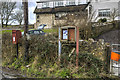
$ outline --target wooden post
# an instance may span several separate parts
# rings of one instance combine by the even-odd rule
[[[106,72],[106,74],[110,73],[110,68],[111,70],[110,65],[110,61],[111,51],[111,47],[109,46],[105,46],[105,56],[104,54],[105,58],[104,62],[105,60],[105,65],[104,69]]]
[[[59,45],[58,50],[58,59],[60,62],[61,50],[61,40],[60,42],[61,34],[61,30],[59,26],[59,40],[58,47]]]
[[[25,37],[28,30],[28,0],[23,0],[26,2],[23,2],[24,6],[24,35]]]
[[[28,59],[28,43],[26,34],[28,31],[28,0],[23,0],[24,8],[24,33],[25,43],[25,47],[24,45],[25,49],[25,55],[24,58],[25,56],[25,61],[29,60]]]
[[[76,66],[78,69],[78,61],[79,49],[79,27],[76,27]]]

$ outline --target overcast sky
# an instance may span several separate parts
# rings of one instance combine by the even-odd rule
[[[28,12],[29,16],[28,19],[29,17],[29,24],[34,24],[36,21],[36,15],[33,13],[36,7],[36,1],[40,1],[38,0],[28,0],[28,6],[29,14]],[[17,2],[17,7],[20,7],[21,3],[22,5],[22,0],[0,0],[0,2],[10,2],[8,1],[13,2]],[[15,25],[19,23],[14,23]]]
[[[36,21],[36,15],[32,12],[34,12],[36,6],[36,2],[29,2],[28,6],[29,8],[29,23],[34,24]]]
[[[36,1],[34,0],[35,1],[30,0],[32,1],[28,0],[29,1],[28,4],[28,13],[29,11],[28,16],[29,16],[28,19],[29,17],[29,22],[30,24],[34,24],[36,21],[36,15],[33,13],[36,7]],[[18,8],[21,3],[22,5],[22,2],[17,2],[18,6],[17,4]]]

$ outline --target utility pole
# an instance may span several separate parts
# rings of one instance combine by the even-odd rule
[[[25,53],[24,58],[26,62],[28,59],[28,46],[29,48],[28,44],[27,37],[26,33],[28,32],[28,0],[23,0],[24,10],[24,35],[25,43],[24,50],[25,48]]]

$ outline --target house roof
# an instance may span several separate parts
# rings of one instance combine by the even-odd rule
[[[88,5],[89,4],[80,4],[82,5],[77,5],[65,6],[61,6],[53,8],[37,8],[36,6],[34,13],[39,14],[47,13],[51,13],[64,12],[75,12],[84,11]]]

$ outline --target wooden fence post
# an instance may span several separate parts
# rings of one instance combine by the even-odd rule
[[[110,71],[110,61],[111,51],[111,47],[109,46],[105,46],[105,61],[104,59],[105,63],[104,70],[105,68],[107,75]]]

